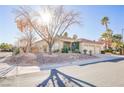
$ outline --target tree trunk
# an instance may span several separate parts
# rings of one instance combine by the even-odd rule
[[[105,26],[106,28],[106,32],[108,30],[108,26],[106,22]]]
[[[49,48],[49,54],[52,55],[52,45],[50,44],[48,44]]]
[[[30,40],[26,40],[28,41],[27,48],[26,49],[27,53],[31,53],[32,52],[31,47],[32,49],[31,38]]]
[[[32,52],[31,48],[32,46],[30,41],[29,45],[29,49],[28,50],[30,54]]]
[[[30,34],[29,43],[29,53],[31,53],[32,43],[32,35],[30,30]]]

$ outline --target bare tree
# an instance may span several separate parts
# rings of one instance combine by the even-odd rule
[[[80,24],[79,17],[80,16],[79,13],[76,12],[71,10],[69,11],[68,9],[68,11],[62,6],[44,6],[43,8],[42,6],[40,11],[37,10],[37,11],[30,8],[21,7],[17,9],[16,8],[16,13],[17,17],[16,18],[20,17],[25,18],[30,25],[39,36],[44,40],[45,40],[49,47],[49,54],[52,54],[52,47],[57,38],[57,36],[62,36],[63,34],[71,25],[76,24]]]
[[[25,31],[21,37],[24,41],[25,39],[25,46],[24,44],[25,48],[25,52],[32,52],[32,46],[36,39],[36,38],[33,32],[27,31],[26,32]]]
[[[34,32],[32,31],[33,29],[32,28],[26,19],[22,18],[24,19],[20,18],[17,18],[19,19],[16,19],[17,26],[18,28],[22,33],[21,37],[19,39],[20,45],[21,43],[23,47],[23,51],[26,52],[31,52],[32,45],[36,39]]]

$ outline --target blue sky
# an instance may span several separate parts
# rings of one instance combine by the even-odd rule
[[[100,35],[105,31],[105,27],[102,25],[101,24],[101,19],[105,16],[109,17],[110,21],[109,28],[113,30],[114,33],[121,33],[121,29],[124,28],[124,6],[102,6],[94,6],[96,5],[88,6],[84,5],[80,6],[79,5],[77,6],[64,6],[68,9],[72,9],[71,10],[77,11],[81,14],[81,18],[82,24],[81,26],[72,26],[69,30],[68,32],[70,37],[71,36],[74,34],[76,34],[81,38],[85,38],[93,40],[95,40],[99,39]],[[12,6],[0,6],[0,43],[5,42],[9,43],[13,43],[15,42],[17,37],[19,37],[19,32],[16,26],[14,18],[13,9],[18,7],[19,6],[14,6],[10,5]]]

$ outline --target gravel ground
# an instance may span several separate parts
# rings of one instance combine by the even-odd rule
[[[84,60],[98,58],[95,56],[84,55],[71,53],[72,54],[55,54],[51,55],[39,53],[37,54],[27,53],[25,54],[21,54],[14,56],[8,56],[0,60],[1,61],[0,64],[0,77],[5,77],[12,76],[18,74],[18,75],[23,74],[29,73],[38,72],[41,70],[50,69],[56,68],[64,66],[72,65],[72,62],[75,61],[78,63],[81,63],[76,60],[82,60],[80,61]],[[16,68],[18,68],[18,72],[17,70]]]
[[[62,53],[58,54],[52,54],[52,55],[40,53],[36,54],[28,53],[26,54],[20,54],[16,56],[12,56],[8,58],[4,61],[2,62],[5,63],[6,63],[10,65],[17,64],[20,66],[40,66],[46,64],[53,64],[58,63],[58,64],[70,62],[78,60],[94,59],[99,57],[93,56],[80,54],[70,53],[66,54]]]

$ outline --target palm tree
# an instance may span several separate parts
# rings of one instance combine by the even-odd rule
[[[122,40],[121,42],[122,38],[122,35],[120,34],[116,34],[112,36],[113,41],[112,39],[113,45],[113,47],[117,49],[119,49],[122,45]]]
[[[106,17],[103,17],[101,21],[102,25],[105,25],[107,31],[108,28],[109,18],[105,16]]]
[[[122,35],[120,34],[115,34],[111,37],[113,37],[113,42],[121,42],[122,39]]]
[[[108,37],[108,47],[110,48],[112,44],[112,34],[113,34],[111,29],[107,29],[107,32],[106,30]]]
[[[107,29],[107,31],[103,33],[101,39],[102,37],[102,39],[105,43],[105,48],[107,48],[107,49],[111,47],[112,43],[112,30],[111,29]]]
[[[112,42],[112,30],[108,28],[109,18],[105,16],[106,17],[103,17],[101,21],[102,25],[103,25],[107,28],[106,29],[105,33],[102,34],[102,38],[104,38],[105,45],[107,49],[110,48],[111,48]]]
[[[101,38],[104,42],[105,46],[105,50],[107,47],[107,33],[105,31],[103,34],[102,32]]]

